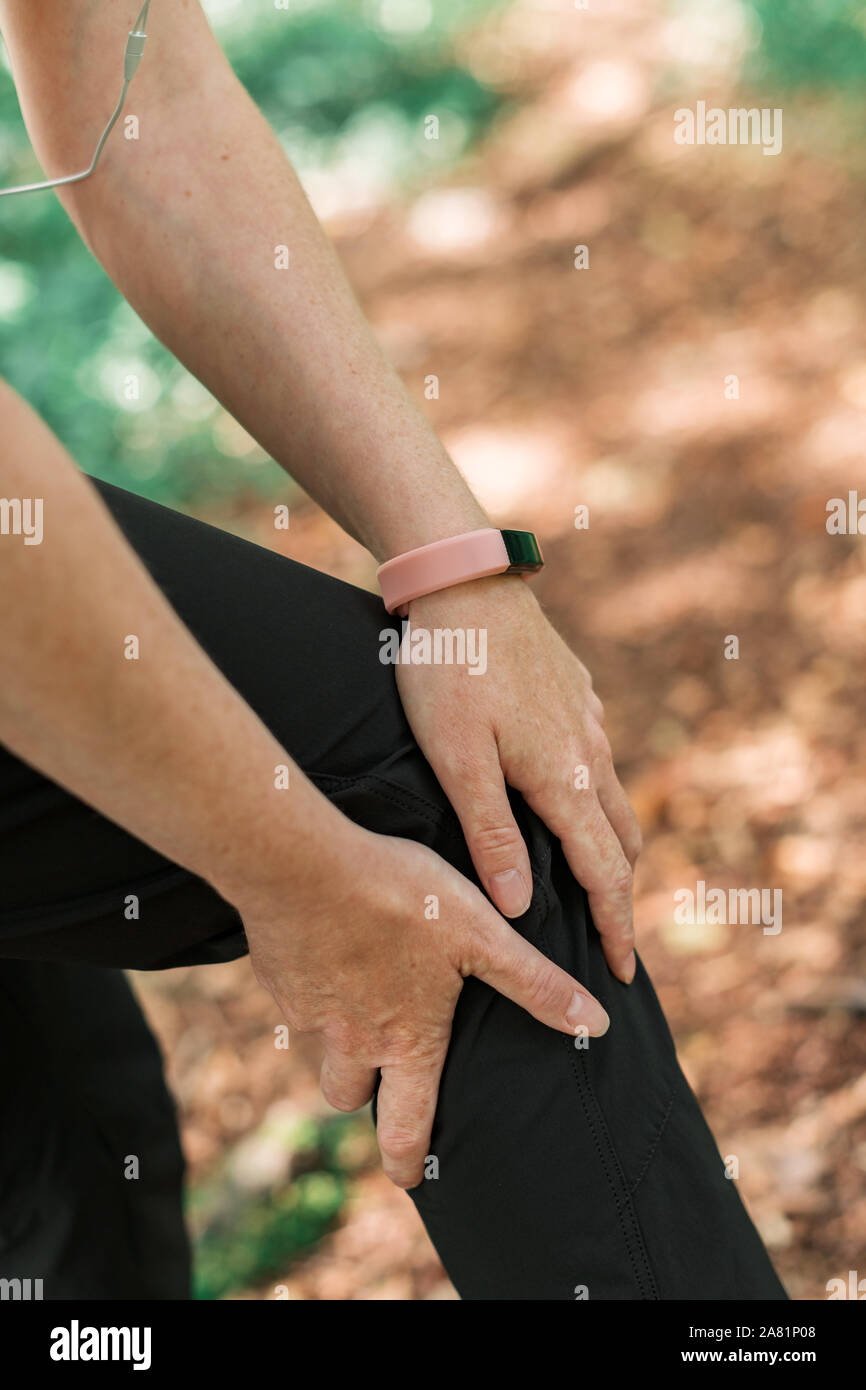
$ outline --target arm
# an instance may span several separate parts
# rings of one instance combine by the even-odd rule
[[[161,852],[235,897],[247,873],[233,827],[239,819],[252,842],[270,846],[262,858],[276,862],[286,843],[311,852],[319,836],[336,835],[342,819],[302,773],[188,633],[110,517],[94,489],[73,464],[49,429],[4,382],[0,382],[0,495],[7,498],[37,497],[42,500],[43,537],[32,547],[13,534],[0,536],[0,650],[3,655],[3,679],[0,683],[0,739],[17,754],[101,810]],[[287,797],[273,789],[275,764],[289,763],[293,792]],[[139,639],[140,659],[126,660],[123,647],[129,634]]]
[[[343,527],[380,559],[449,534],[490,523],[375,342],[340,267],[272,130],[232,71],[198,4],[152,0],[146,49],[126,103],[141,120],[140,141],[126,141],[119,123],[106,146],[96,175],[57,193],[84,238],[122,293],[158,336],[260,443]],[[36,151],[48,175],[85,167],[117,95],[125,37],[136,10],[108,0],[0,0],[0,18],[25,118]],[[275,246],[289,247],[290,269],[275,269]]]
[[[607,1017],[591,996],[514,932],[470,882],[422,845],[365,831],[348,820],[314,787],[197,644],[162,595],[97,496],[48,429],[9,388],[0,382],[0,497],[42,499],[41,543],[26,546],[21,535],[0,534],[0,742],[173,860],[211,882],[242,914],[256,976],[271,990],[291,1026],[324,1039],[323,1091],[340,1108],[355,1109],[368,1099],[381,1069],[379,1140],[387,1172],[408,1187],[421,1177],[455,1002],[466,974],[477,974],[552,1027],[574,1033],[578,1023],[601,1033]],[[440,894],[440,921],[426,925],[422,905],[431,890]],[[290,791],[274,789],[275,765],[291,768]],[[140,659],[126,660],[123,647],[131,633],[139,639]]]
[[[232,72],[196,1],[153,0],[148,45],[129,102],[141,121],[141,141],[109,140],[96,176],[58,193],[83,236],[124,294],[157,334],[255,437],[348,531],[380,558],[490,523],[379,349],[277,140]],[[528,586],[508,576],[412,601],[410,616],[415,627],[486,628],[492,671],[483,681],[465,682],[457,668],[398,667],[401,697],[416,736],[460,818],[477,871],[492,900],[506,916],[519,916],[529,904],[530,859],[507,800],[505,780],[521,792],[563,844],[574,874],[585,885],[610,966],[624,981],[633,978],[632,868],[641,843],[636,821],[615,774],[588,673],[547,623]],[[126,28],[136,12],[106,0],[0,0],[0,14],[29,131],[48,174],[85,166],[114,101]],[[292,252],[289,270],[275,270],[274,247],[283,244]],[[572,775],[577,764],[589,768],[590,786],[576,791]]]

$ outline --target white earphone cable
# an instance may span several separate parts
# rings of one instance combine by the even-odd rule
[[[124,57],[124,80],[118,103],[98,142],[90,166],[79,172],[55,179],[7,188],[0,190],[0,197],[43,190],[77,182],[87,178],[94,172],[104,146],[123,109],[128,89],[142,56],[147,36],[146,25],[150,0],[145,0],[132,31],[128,34]]]

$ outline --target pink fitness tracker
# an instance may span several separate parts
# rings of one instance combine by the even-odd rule
[[[410,600],[469,580],[506,572],[535,573],[544,563],[537,537],[532,532],[486,528],[434,542],[394,557],[381,565],[376,572],[387,611],[405,618]]]

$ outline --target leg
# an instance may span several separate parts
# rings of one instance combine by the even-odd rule
[[[725,1171],[696,1102],[682,1075],[661,1010],[642,966],[632,987],[621,986],[607,971],[583,892],[570,875],[558,844],[516,795],[514,806],[530,847],[536,893],[518,929],[594,991],[612,1018],[611,1032],[585,1049],[544,1027],[478,981],[468,980],[458,1005],[433,1138],[438,1174],[414,1189],[413,1198],[461,1295],[470,1298],[573,1299],[578,1289],[600,1299],[784,1298],[784,1292]],[[347,814],[373,830],[421,839],[474,879],[459,823],[408,729],[390,669],[379,663],[379,631],[388,621],[378,598],[116,489],[100,487],[120,525],[201,644],[314,780]],[[0,782],[18,789],[6,806],[19,856],[37,843],[45,864],[57,866],[48,905],[28,874],[10,863],[15,911],[0,917],[0,955],[147,967],[229,957],[245,948],[239,921],[216,894],[10,759]],[[140,900],[139,920],[126,922],[122,905],[130,891]],[[75,832],[88,851],[70,863],[69,836]]]
[[[0,961],[0,1035],[4,1063],[0,1075],[0,1112],[5,1140],[0,1153],[0,1278],[41,1280],[44,1299],[101,1298],[185,1299],[189,1297],[189,1249],[182,1216],[182,1161],[172,1102],[164,1085],[159,1049],[121,972],[54,963]]]
[[[635,982],[628,988],[610,976],[581,888],[574,882],[560,849],[534,815],[514,799],[517,816],[531,849],[535,894],[521,928],[531,941],[590,988],[611,1015],[610,1033],[587,1046],[545,1029],[479,981],[467,980],[458,1009],[431,1146],[438,1161],[438,1177],[423,1181],[411,1194],[463,1298],[534,1299],[780,1299],[786,1296],[724,1166],[697,1102],[678,1065],[670,1033],[646,971],[640,961]]]

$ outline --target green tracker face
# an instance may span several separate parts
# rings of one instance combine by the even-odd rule
[[[529,531],[515,530],[501,530],[512,571],[531,572],[539,570],[544,564],[542,553],[535,534]]]

